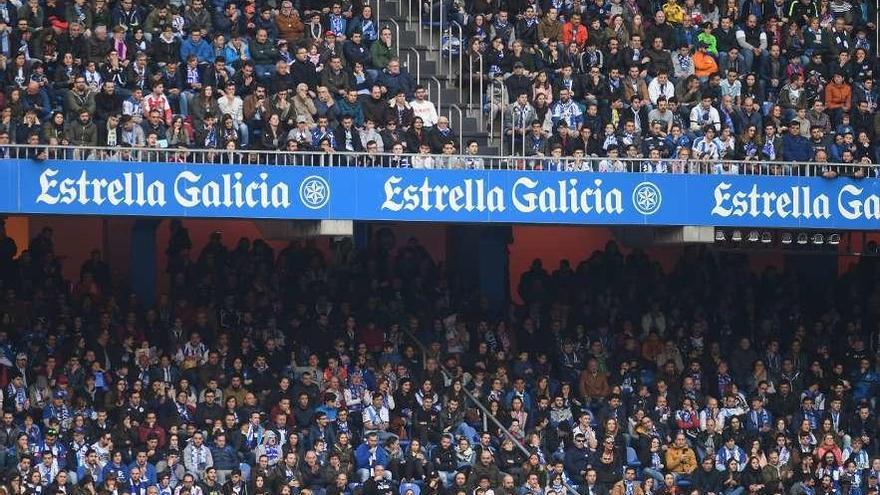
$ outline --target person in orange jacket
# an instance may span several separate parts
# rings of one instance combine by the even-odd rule
[[[588,36],[588,32],[585,26],[581,22],[581,18],[579,14],[572,14],[569,21],[564,24],[561,31],[562,43],[567,47],[571,42],[575,42],[579,47],[583,48],[587,42]]]
[[[841,117],[844,113],[849,113],[851,109],[852,99],[852,88],[845,80],[844,76],[840,71],[833,73],[832,81],[827,84],[825,88],[825,104],[833,124],[836,125],[840,123]]]
[[[694,69],[694,74],[702,81],[706,80],[711,74],[718,72],[718,65],[714,58],[708,53],[706,43],[698,43],[696,54],[693,55]]]

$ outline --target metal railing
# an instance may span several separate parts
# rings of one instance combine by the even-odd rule
[[[74,161],[151,162],[330,167],[394,166],[399,163],[412,163],[416,157],[432,157],[435,169],[465,169],[507,171],[570,172],[643,173],[681,175],[747,175],[817,177],[831,171],[843,176],[880,178],[880,166],[871,164],[843,164],[833,163],[679,159],[655,160],[639,158],[614,158],[587,156],[582,158],[511,154],[506,156],[460,154],[407,154],[331,151],[226,150],[220,149],[110,147],[90,147],[0,144],[0,159],[57,160]]]
[[[421,0],[408,0],[409,8],[409,15],[406,17],[409,21],[409,29],[412,29],[412,24],[411,20],[413,17],[412,12],[412,8],[414,2],[417,6],[417,25],[415,30],[417,39],[417,44],[421,45],[423,37],[423,25],[424,9]]]
[[[447,79],[449,81],[453,81],[453,57],[455,56],[452,51],[452,36],[457,28],[457,37],[459,41],[458,52],[457,56],[458,58],[459,103],[463,102],[463,91],[464,87],[463,80],[463,60],[465,48],[465,42],[463,38],[463,27],[457,22],[452,22],[450,25],[452,29],[450,29],[450,51],[449,55],[450,59],[448,64]]]
[[[431,86],[430,82],[435,84],[437,88],[436,95],[436,110],[438,115],[442,115],[442,94],[443,86],[438,77],[432,76],[426,81],[428,82],[427,86]]]
[[[375,0],[374,15],[374,21],[375,25],[380,29],[381,23],[381,4],[382,0]]]
[[[462,109],[456,104],[452,104],[448,106],[447,114],[451,124],[453,121],[453,115],[457,114],[458,118],[458,125],[452,128],[457,128],[459,137],[458,140],[459,145],[462,149],[465,145],[463,138],[464,118],[464,113]]]
[[[479,409],[482,413],[483,417],[483,431],[488,430],[488,424],[491,423],[502,433],[504,438],[509,439],[517,449],[521,451],[528,459],[532,453],[509,429],[505,427],[499,419],[465,386],[463,386],[462,390],[469,402]],[[415,344],[422,356],[422,363],[425,363],[430,355],[426,346],[413,334],[404,325],[400,327],[411,342]],[[453,379],[454,375],[450,371],[438,358],[437,360],[438,366],[445,378]],[[563,485],[568,493],[568,495],[580,495],[580,493],[567,482],[563,481]]]
[[[439,0],[440,8],[438,15],[439,19],[438,41],[436,46],[432,43],[428,46],[429,50],[434,48],[435,46],[438,47],[437,66],[437,74],[443,74],[443,64],[444,60],[443,53],[444,18],[447,15],[444,13],[443,0]],[[433,32],[433,23],[430,28]],[[431,0],[433,4],[434,0]],[[433,5],[432,6],[432,12],[433,10]],[[448,36],[447,39],[449,41]]]
[[[414,73],[417,84],[420,83],[421,75],[421,56],[419,52],[416,48],[412,47],[406,47],[407,53],[406,59],[407,65],[407,70],[411,76]],[[412,68],[410,54],[414,54],[416,63],[415,72]]]
[[[483,75],[484,67],[484,61],[481,53],[477,56],[479,73],[478,74],[478,100],[479,132],[485,132],[484,119],[484,113],[482,106],[482,100],[484,96],[484,79]],[[474,91],[473,93],[474,70],[473,57],[469,56],[470,73],[469,74],[469,91],[468,102],[469,108],[473,108]]]
[[[434,4],[435,0],[429,0],[421,5],[423,7],[428,4],[429,11],[428,15],[429,19],[428,30],[428,47],[434,46]],[[420,21],[420,29],[423,29],[423,27]]]
[[[497,138],[501,135],[500,155],[504,156],[503,142],[504,114],[507,104],[507,88],[503,81],[494,77],[489,84],[486,104],[488,108],[488,112],[485,111],[481,113],[488,113],[489,123],[488,121],[489,131],[488,138],[490,144],[494,145]],[[496,130],[496,119],[500,122]],[[497,111],[499,115],[495,115]]]

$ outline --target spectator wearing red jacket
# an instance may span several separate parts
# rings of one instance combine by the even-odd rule
[[[561,31],[562,43],[567,46],[572,42],[576,42],[579,47],[583,48],[588,40],[588,33],[586,27],[581,22],[581,18],[579,14],[573,14],[568,22],[563,25]]]

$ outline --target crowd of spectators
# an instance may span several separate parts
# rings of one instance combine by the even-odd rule
[[[504,135],[505,149],[519,155],[553,158],[588,158],[579,162],[534,160],[522,166],[587,170],[707,171],[745,174],[767,161],[876,163],[880,118],[876,116],[876,3],[871,0],[716,0],[549,0],[537,1],[435,0],[419,7],[438,11],[433,18],[460,25],[463,39],[455,40],[456,28],[443,35],[439,52],[465,58],[462,75],[448,84],[485,89],[486,112],[502,121],[486,128]],[[478,154],[477,141],[462,143],[419,82],[402,67],[392,30],[363,1],[271,0],[1,0],[0,5],[0,144],[169,148],[184,155],[188,149],[393,153],[399,158],[375,160],[375,165],[429,168],[433,166],[478,167],[479,160],[433,160],[428,155]],[[709,162],[733,158],[754,163],[688,166],[688,160]],[[469,78],[480,78],[483,84],[471,85]]]
[[[468,66],[484,68],[489,89],[487,110],[500,118],[507,149],[528,156],[610,157],[596,165],[594,159],[583,162],[588,169],[615,170],[634,168],[652,172],[689,171],[688,161],[740,160],[752,163],[696,167],[717,173],[749,173],[766,161],[876,163],[880,121],[875,112],[877,106],[875,26],[876,2],[852,0],[622,0],[518,2],[452,1],[449,5],[451,18],[465,25],[466,40],[463,47]],[[619,157],[647,160],[634,167],[613,160]]]
[[[83,148],[98,146],[128,148],[296,150],[392,152],[398,144],[402,153],[441,153],[448,143],[461,150],[445,116],[441,117],[423,89],[402,66],[391,30],[377,21],[370,6],[360,2],[298,1],[132,0],[0,1],[0,80],[4,81],[0,101],[0,143],[67,145]]]
[[[356,250],[350,241],[335,242],[328,251],[294,241],[277,253],[265,241],[242,239],[230,250],[218,231],[201,250],[192,245],[186,227],[173,220],[166,254],[168,286],[149,307],[126,290],[123,278],[94,251],[73,284],[64,280],[52,230],[45,227],[22,253],[0,228],[0,376],[3,410],[0,419],[0,492],[12,495],[279,495],[562,495],[572,489],[583,495],[877,495],[880,455],[876,409],[880,375],[876,372],[880,317],[877,260],[867,258],[836,280],[770,269],[751,275],[747,258],[690,247],[668,274],[640,251],[624,256],[613,243],[575,266],[564,260],[549,274],[538,259],[519,281],[520,303],[493,308],[455,272],[433,258],[415,238],[399,245],[390,230],[379,230],[368,247]]]

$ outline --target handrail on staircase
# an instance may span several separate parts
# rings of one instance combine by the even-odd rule
[[[452,39],[453,29],[457,28],[457,38],[459,41],[458,53],[459,97],[458,101],[463,102],[463,74],[462,70],[465,44],[463,38],[463,28],[460,23],[455,22],[450,24],[450,58],[448,66],[447,78],[448,82],[453,80],[453,69],[452,58],[453,56],[451,43]]]
[[[448,117],[452,122],[453,109],[458,116],[458,128],[459,138],[458,142],[459,150],[461,153],[465,144],[463,140],[464,113],[460,107],[456,104],[452,104],[448,106]]]
[[[411,76],[413,73],[409,52],[415,54],[416,63],[415,78],[417,84],[420,84],[421,76],[421,62],[420,53],[413,47],[407,47],[407,68]]]
[[[501,156],[505,156],[504,152],[505,144],[505,129],[504,131],[506,105],[507,101],[506,86],[503,81],[497,81],[501,88],[499,103],[499,130],[498,134],[499,140],[499,148]],[[512,155],[513,151],[511,148],[510,152]],[[494,91],[490,92],[494,95]]]
[[[498,85],[500,89],[498,107],[501,114],[500,118],[501,126],[500,134],[503,136],[503,129],[504,109],[506,98],[506,88],[504,82],[498,79],[493,78],[490,84],[488,93],[489,119],[489,139],[493,144],[496,137],[495,132],[495,123],[493,103],[496,92],[496,85]],[[502,136],[500,147],[502,157],[503,155],[503,137]],[[481,112],[482,114],[486,112]]]
[[[375,25],[377,26],[381,26],[381,15],[380,17],[381,9],[381,4],[382,0],[376,0],[375,5],[374,13],[374,17]],[[369,3],[366,4],[369,5]]]
[[[434,0],[427,0],[429,7],[429,21],[428,28],[429,26],[428,33],[428,47],[434,47],[434,32],[433,28],[434,12]]]
[[[436,101],[436,109],[438,115],[442,114],[441,95],[443,86],[438,77],[432,75],[428,81],[434,82],[437,86]]]
[[[484,113],[482,105],[482,101],[484,96],[483,75],[484,69],[483,53],[477,53],[479,65],[478,64],[479,71],[478,82],[479,96],[478,98],[479,132],[485,132],[484,121]],[[473,80],[474,76],[473,69],[473,57],[470,57],[470,79],[469,88],[470,92],[469,97],[469,106],[472,106],[473,102]]]
[[[418,24],[416,28],[417,42],[420,46],[422,44],[423,28],[423,23],[424,9],[421,0],[408,0],[409,2],[410,14],[409,18],[412,18],[412,3],[415,1],[417,4],[418,16]]]
[[[398,22],[393,18],[389,18],[386,22],[390,23],[394,29],[394,44],[396,51],[396,55],[399,60],[400,56],[400,26]],[[388,28],[388,25],[384,26]]]
[[[506,438],[528,458],[532,452],[526,448],[522,442],[507,428],[500,421],[467,387],[463,387],[462,390],[468,400],[482,412],[484,424],[484,430],[487,430],[489,422],[493,423]],[[426,362],[429,355],[427,347],[407,328],[401,325],[401,328],[410,341],[418,347],[422,355],[422,363]],[[444,381],[448,376],[450,379],[454,376],[438,358],[438,365],[441,371],[444,375]],[[568,482],[564,481],[563,482],[567,495],[580,495]]]
[[[494,146],[495,144],[494,140],[495,136],[494,132],[495,130],[493,110],[493,95],[496,82],[493,78],[488,87],[488,92],[481,97],[481,104],[483,103],[482,99],[485,99],[485,107],[481,107],[481,114],[488,114],[489,123],[488,124],[489,132],[487,137],[489,144]]]
[[[439,47],[437,61],[437,74],[443,74],[443,45],[442,47],[444,30],[444,9],[443,0],[439,0],[440,9],[438,13],[439,19],[438,41],[437,46]],[[433,43],[428,47],[432,50],[435,45]],[[433,32],[433,24],[431,28]]]

